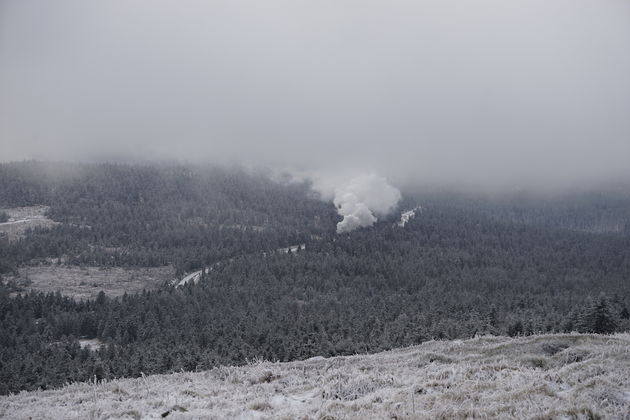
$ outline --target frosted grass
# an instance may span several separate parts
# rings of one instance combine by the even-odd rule
[[[608,336],[571,334],[532,336],[514,339],[489,336],[460,341],[433,341],[417,346],[371,355],[360,355],[325,359],[320,357],[289,363],[275,363],[256,360],[243,367],[219,367],[205,372],[158,375],[93,384],[73,384],[57,390],[29,392],[0,397],[0,417],[15,419],[103,419],[114,418],[137,419],[147,418],[190,419],[366,419],[462,419],[469,418],[516,419],[630,419],[630,333]]]

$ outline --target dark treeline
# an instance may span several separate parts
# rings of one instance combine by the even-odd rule
[[[10,243],[0,237],[0,274],[17,270],[20,264],[48,257],[64,257],[66,263],[105,266],[157,266],[173,264],[179,274],[231,257],[260,250],[272,249],[306,241],[313,235],[322,235],[333,230],[336,216],[331,206],[311,196],[307,184],[280,185],[264,174],[233,168],[205,167],[157,167],[115,164],[81,165],[26,162],[0,164],[0,208],[36,205],[50,205],[48,216],[61,224],[49,229],[36,229],[20,241]]]
[[[446,205],[492,217],[497,220],[510,223],[534,225],[549,228],[630,236],[630,195],[629,182],[606,184],[597,189],[589,188],[566,190],[557,189],[545,192],[522,190],[510,192],[478,192],[423,188],[425,189],[409,188],[407,192],[408,197],[414,197],[410,202],[418,202],[427,205]]]
[[[401,229],[386,222],[329,240],[311,240],[305,250],[294,254],[258,253],[229,260],[213,267],[200,283],[179,289],[168,288],[112,300],[101,294],[96,301],[76,302],[60,295],[29,294],[10,299],[6,286],[0,294],[0,393],[58,386],[66,382],[208,368],[221,364],[240,364],[253,357],[285,361],[318,355],[329,356],[375,351],[422,342],[432,338],[462,338],[484,333],[513,335],[560,331],[614,332],[629,329],[630,281],[630,239],[622,236],[600,235],[497,222],[469,212],[432,205]],[[98,338],[107,345],[99,351],[80,350],[77,337]]]

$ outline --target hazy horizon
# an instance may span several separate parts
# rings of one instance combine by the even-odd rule
[[[179,2],[157,1],[58,1],[4,0],[0,10],[0,161],[24,160],[230,163],[273,168],[297,168],[307,171],[378,173],[401,182],[412,179],[427,183],[546,186],[596,182],[630,177],[630,3],[621,0],[587,1],[497,0],[455,1],[335,2],[255,1]]]

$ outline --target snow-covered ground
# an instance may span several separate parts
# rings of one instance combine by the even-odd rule
[[[200,279],[202,274],[202,270],[198,270],[187,275],[177,282],[176,287],[180,287],[190,282],[192,282],[196,284]]]
[[[297,245],[293,245],[288,247],[282,248],[277,249],[276,251],[282,253],[295,253],[306,249],[306,244],[301,244]]]
[[[106,295],[114,297],[122,296],[126,293],[140,293],[144,290],[155,290],[174,277],[175,271],[172,266],[154,267],[118,267],[74,266],[58,265],[57,260],[49,259],[49,265],[33,265],[20,267],[18,275],[11,275],[5,276],[5,280],[11,280],[23,288],[24,292],[32,290],[45,293],[58,292],[76,299],[96,299],[101,289]]]
[[[190,273],[186,275],[181,279],[175,279],[171,284],[175,285],[175,287],[180,287],[192,281],[194,284],[198,283],[201,278],[202,270],[198,270]],[[283,253],[287,254],[290,253],[292,254],[297,252],[306,250],[306,244],[300,244],[296,245],[292,245],[288,247],[275,249],[275,252]],[[221,265],[222,262],[217,262],[211,266],[204,269],[206,274],[213,270],[216,266]],[[267,255],[266,252],[262,252],[263,257]],[[226,261],[232,261],[232,258]]]
[[[21,207],[2,209],[0,211],[5,212],[9,217],[8,221],[0,223],[0,235],[5,234],[9,240],[15,240],[24,236],[25,232],[29,229],[37,227],[52,227],[58,223],[46,217],[46,213],[50,207],[44,206],[31,206],[27,207]]]
[[[105,344],[98,339],[94,338],[95,339],[79,339],[79,344],[82,349],[86,348],[94,351],[99,349]]]
[[[220,367],[206,372],[170,374],[92,384],[72,384],[60,390],[29,392],[0,397],[0,417],[15,419],[103,419],[107,418],[150,419],[166,417],[170,419],[458,419],[469,418],[496,419],[630,419],[630,333],[611,336],[563,334],[535,336],[513,339],[501,337],[483,337],[462,341],[433,341],[417,346],[371,355],[313,359],[288,363],[254,362],[242,367]]]
[[[421,211],[421,207],[419,206],[415,208],[401,213],[401,217],[399,221],[398,223],[397,221],[397,226],[402,227],[404,227],[409,221],[411,219],[415,216],[418,211]]]

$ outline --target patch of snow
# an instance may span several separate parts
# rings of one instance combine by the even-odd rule
[[[7,225],[19,224],[24,223],[28,223],[32,222],[36,220],[46,220],[46,218],[44,217],[31,217],[33,218],[29,218],[17,220],[13,220],[9,219],[9,221],[1,223],[0,222],[0,226]]]
[[[95,351],[101,348],[104,344],[104,343],[100,341],[101,340],[94,338],[96,339],[79,339],[79,344],[82,349],[86,348]]]
[[[421,206],[414,207],[416,208],[401,213],[401,217],[399,223],[398,221],[397,226],[402,227],[403,227],[408,223],[411,218],[415,217],[417,211],[421,211]]]
[[[180,287],[192,281],[194,284],[198,283],[200,279],[202,274],[202,270],[199,270],[194,272],[187,275],[179,281],[176,285],[176,287]]]
[[[0,224],[0,234],[6,234],[10,241],[23,237],[29,228],[40,227],[50,227],[60,224],[46,217],[46,213],[50,207],[38,205],[36,206],[9,208],[0,209],[2,212],[6,213],[9,217],[7,221]]]
[[[288,247],[282,248],[277,249],[278,252],[285,253],[295,253],[306,249],[306,244],[301,244],[297,245],[293,245]]]
[[[176,287],[180,287],[192,281],[194,284],[198,283],[201,278],[202,272],[205,272],[205,274],[209,274],[216,267],[220,266],[222,262],[216,262],[216,263],[208,267],[203,268],[202,270],[198,270],[188,274],[180,280],[178,279],[173,280],[171,284]],[[290,254],[289,253],[293,254],[297,252],[306,250],[306,243],[301,243],[303,244],[292,245],[288,247],[280,248],[276,249],[275,252]],[[267,252],[262,252],[262,256],[265,257],[267,256]],[[232,257],[227,261],[233,261]]]

